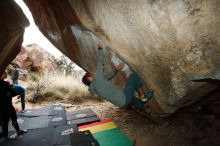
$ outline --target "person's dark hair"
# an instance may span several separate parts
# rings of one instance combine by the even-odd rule
[[[90,73],[87,73],[83,76],[82,81],[86,86],[90,86],[91,82],[91,81],[88,80],[89,74]]]

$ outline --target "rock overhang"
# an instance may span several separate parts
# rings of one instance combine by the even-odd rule
[[[141,76],[145,83],[146,88],[155,90],[156,95],[155,100],[150,103],[151,107],[156,111],[164,113],[172,113],[183,106],[185,106],[199,100],[206,93],[216,89],[218,87],[208,82],[194,82],[194,80],[207,79],[218,79],[219,75],[219,51],[220,31],[218,26],[220,25],[219,12],[220,1],[216,0],[195,2],[191,0],[183,1],[178,1],[172,0],[167,2],[163,1],[127,1],[121,0],[116,3],[113,1],[100,1],[96,0],[92,1],[87,0],[83,1],[74,0],[64,1],[50,0],[38,1],[24,0],[32,13],[35,21],[41,31],[58,49],[84,69],[88,71],[94,72],[95,68],[97,51],[97,44],[100,39],[104,41],[109,51],[106,51],[107,69],[108,71],[114,63],[112,56],[116,56],[128,64],[130,68]]]

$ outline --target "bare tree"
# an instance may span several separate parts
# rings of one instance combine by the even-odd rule
[[[60,71],[62,71],[66,73],[66,75],[71,74],[74,72],[74,68],[76,67],[76,64],[74,63],[68,58],[64,55],[62,55],[62,56],[58,58],[54,58],[54,61]]]

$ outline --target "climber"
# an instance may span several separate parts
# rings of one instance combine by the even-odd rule
[[[132,107],[140,111],[144,111],[145,109],[145,104],[149,99],[153,97],[154,93],[154,91],[149,91],[151,92],[144,93],[143,87],[143,83],[140,77],[135,73],[131,74],[126,81],[125,87],[126,88],[122,89],[118,86],[114,85],[113,83],[108,80],[111,80],[124,66],[124,64],[120,64],[111,72],[105,76],[104,73],[104,57],[103,44],[99,42],[98,49],[98,59],[96,71],[94,76],[92,73],[87,73],[83,76],[82,81],[85,85],[89,87],[89,89],[90,93],[95,94],[95,93],[110,102],[119,107]],[[139,96],[139,98],[135,97],[135,91],[137,91]]]

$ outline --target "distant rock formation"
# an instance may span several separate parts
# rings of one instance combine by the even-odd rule
[[[42,48],[38,45],[36,44],[31,44],[24,47],[23,46],[20,52],[17,56],[13,61],[12,64],[15,64],[19,66],[22,70],[26,70],[29,72],[36,72],[41,74],[45,73],[49,71],[52,72],[56,70],[56,64],[54,64],[53,57],[50,53],[47,52]]]

